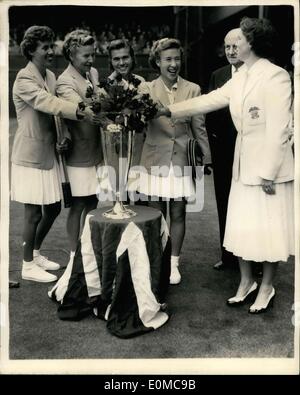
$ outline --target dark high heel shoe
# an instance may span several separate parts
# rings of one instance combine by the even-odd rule
[[[266,312],[268,309],[273,307],[275,296],[275,290],[273,287],[272,290],[265,305],[260,308],[252,308],[252,306],[251,305],[248,312],[251,314],[258,314]]]
[[[246,295],[242,298],[233,297],[227,300],[227,305],[231,307],[237,307],[243,305],[248,302],[248,303],[254,300],[254,298],[256,295],[258,286],[256,282],[254,282],[248,291]]]

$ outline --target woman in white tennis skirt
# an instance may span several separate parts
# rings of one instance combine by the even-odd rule
[[[243,259],[240,263],[241,280],[236,295],[226,301],[229,306],[239,306],[254,297],[255,301],[250,307],[249,312],[255,314],[264,312],[271,306],[275,296],[273,281],[278,261],[287,261],[289,256],[294,254],[294,224],[293,191],[294,166],[292,150],[289,140],[289,126],[291,106],[291,83],[289,75],[286,71],[270,62],[267,58],[271,55],[274,32],[270,22],[264,19],[243,18],[240,24],[240,34],[237,42],[238,58],[245,63],[237,74],[222,87],[198,98],[168,106],[172,119],[209,112],[229,105],[233,121],[238,132],[235,149],[232,180],[225,231],[224,247]],[[250,261],[263,262],[263,278],[258,292],[258,285],[252,275]]]
[[[68,173],[73,197],[73,202],[68,214],[67,223],[67,231],[71,249],[70,262],[73,259],[80,234],[81,227],[84,223],[87,213],[97,207],[98,201],[96,194],[98,188],[97,173],[97,167],[103,160],[100,131],[99,125],[94,125],[87,122],[82,122],[67,120],[66,123],[71,136],[72,145],[66,156]],[[77,104],[83,101],[89,105],[92,99],[86,97],[87,87],[92,88],[93,92],[99,89],[98,73],[96,69],[92,67],[95,57],[95,40],[87,30],[78,29],[69,33],[66,38],[63,45],[63,52],[66,59],[69,63],[67,67],[57,80],[57,85],[56,89],[58,97]]]
[[[170,233],[172,249],[171,254],[171,267],[170,284],[177,284],[182,280],[178,269],[180,255],[185,233],[186,198],[196,195],[192,175],[185,171],[188,166],[187,151],[188,137],[195,137],[201,146],[204,157],[204,163],[211,164],[209,145],[203,115],[192,116],[188,116],[182,119],[174,121],[166,117],[160,117],[149,122],[146,132],[146,139],[144,143],[140,165],[141,169],[138,191],[143,194],[148,196],[148,202],[149,206],[160,209],[166,218],[167,212],[167,200],[169,204],[170,226]],[[154,81],[141,84],[140,90],[145,93],[149,93],[153,100],[165,106],[174,103],[200,95],[200,86],[186,80],[179,76],[182,62],[183,52],[180,42],[172,38],[165,38],[156,42],[152,47],[149,60],[152,67],[161,73]]]
[[[55,90],[56,80],[54,75],[48,68],[51,64],[54,54],[53,48],[54,32],[47,26],[32,26],[25,32],[21,47],[22,53],[29,61],[25,68],[21,69],[16,78],[13,88],[13,99],[16,110],[18,125],[14,140],[12,152],[11,199],[23,203],[25,207],[23,238],[23,256],[22,275],[23,279],[41,282],[48,282],[55,281],[58,277],[45,271],[59,269],[59,265],[49,260],[40,254],[40,248],[61,208],[61,190],[59,173],[55,152],[56,133],[53,115],[59,116],[71,119],[84,118],[94,119],[93,112],[87,108],[83,113],[76,104],[70,103],[55,97]],[[64,143],[59,147],[64,149]]]

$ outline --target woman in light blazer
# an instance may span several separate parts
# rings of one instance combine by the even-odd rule
[[[72,191],[73,201],[67,219],[67,231],[69,239],[71,252],[70,257],[70,262],[73,259],[80,233],[81,227],[88,212],[96,208],[98,202],[96,194],[98,186],[97,175],[97,167],[102,161],[103,157],[99,124],[95,125],[87,122],[80,122],[72,120],[66,120],[66,124],[71,135],[72,145],[66,156],[68,173]],[[65,58],[69,61],[69,65],[59,77],[57,81],[56,91],[58,96],[63,99],[75,104],[82,102],[87,104],[91,104],[91,99],[86,97],[87,88],[90,87],[94,91],[99,89],[98,73],[96,69],[92,67],[95,56],[95,40],[88,31],[79,29],[69,33],[64,42],[63,47],[63,51]]]
[[[129,81],[133,78],[137,78],[142,82],[146,81],[143,77],[133,73],[133,71],[136,65],[135,57],[135,53],[128,40],[124,39],[118,39],[110,42],[108,49],[109,64],[112,72],[108,78],[114,80],[119,73],[125,81]]]
[[[120,74],[122,77],[121,81],[117,84],[123,85],[129,83],[134,79],[137,79],[142,82],[145,82],[145,79],[141,76],[133,73],[136,65],[135,54],[133,49],[128,40],[124,39],[118,39],[111,41],[107,49],[108,51],[108,55],[109,65],[112,72],[107,78],[111,80],[115,80]],[[144,139],[143,133],[136,133],[134,138],[134,142],[132,156],[131,166],[139,165]]]
[[[195,99],[169,106],[172,119],[209,112],[229,105],[233,121],[238,132],[235,149],[232,181],[228,207],[224,244],[225,248],[244,260],[240,262],[241,280],[236,295],[227,301],[228,306],[239,306],[257,294],[256,299],[248,311],[253,314],[264,312],[271,305],[275,295],[273,280],[278,261],[287,261],[290,254],[294,254],[294,233],[293,188],[294,168],[292,150],[288,140],[291,98],[291,84],[289,75],[285,70],[271,63],[267,58],[272,50],[273,29],[268,20],[252,18],[243,18],[240,24],[240,34],[237,42],[238,58],[246,64],[223,87]],[[249,261],[263,262],[263,277],[258,293],[258,286],[253,278]]]
[[[26,67],[20,70],[13,85],[13,99],[16,110],[18,126],[14,139],[12,152],[11,199],[25,204],[23,239],[23,255],[22,278],[28,280],[43,282],[51,282],[58,278],[54,275],[46,272],[46,270],[59,270],[59,265],[42,256],[39,251],[42,244],[61,208],[60,202],[61,198],[59,173],[55,152],[56,133],[53,115],[73,119],[83,118],[87,116],[91,120],[95,119],[93,113],[89,108],[82,112],[77,105],[60,99],[55,96],[55,88],[56,80],[54,75],[48,68],[51,64],[54,54],[53,47],[54,33],[48,26],[32,26],[26,30],[21,46],[22,53],[29,61]],[[64,143],[58,149],[65,148]]]
[[[195,137],[201,146],[204,157],[204,163],[211,164],[209,144],[204,121],[202,114],[195,116],[187,116],[179,120],[171,120],[166,117],[160,117],[149,122],[140,162],[141,168],[138,192],[148,196],[148,202],[149,206],[160,209],[165,217],[167,213],[167,201],[169,201],[170,227],[170,232],[172,247],[170,284],[177,284],[182,280],[178,268],[180,255],[185,233],[186,198],[195,195],[195,189],[191,175],[184,171],[188,168],[187,150],[188,138]],[[150,64],[160,72],[160,76],[152,82],[140,84],[140,92],[149,93],[153,100],[165,106],[172,103],[199,96],[201,91],[199,86],[180,77],[179,75],[181,67],[183,51],[180,42],[175,39],[164,38],[158,41],[153,45],[150,55]]]

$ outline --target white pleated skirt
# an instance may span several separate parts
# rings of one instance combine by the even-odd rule
[[[156,196],[168,199],[185,198],[190,198],[195,196],[195,186],[191,176],[187,175],[181,176],[175,176],[174,168],[171,163],[168,175],[164,177],[151,174],[141,171],[137,173],[131,172],[129,179],[129,190],[134,189],[143,194],[150,196]]]
[[[79,167],[67,166],[67,171],[70,183],[73,198],[74,197],[81,197],[93,195],[97,193],[98,184],[97,177],[97,170],[96,166],[88,167]]]
[[[166,177],[162,177],[150,174],[145,171],[141,171],[133,168],[129,171],[128,180],[126,188],[129,194],[137,191],[145,195],[163,197],[167,199],[174,198],[180,198],[184,197],[186,198],[195,196],[195,186],[191,176],[175,176],[173,166],[171,165],[168,175]],[[114,188],[112,188],[108,170],[106,166],[103,166],[98,169],[98,176],[99,188],[103,191],[113,191],[117,182],[113,181]]]
[[[44,170],[12,164],[11,173],[11,200],[17,201],[21,203],[41,205],[46,205],[61,201],[62,195],[58,163],[55,159],[53,168],[49,170]]]
[[[268,195],[263,191],[261,186],[256,186],[246,185],[239,181],[232,180],[231,189],[229,198],[224,241],[223,245],[229,251],[245,260],[250,260],[260,262],[266,261],[270,262],[287,261],[289,256],[294,254],[294,200],[293,182],[288,182],[275,184],[276,195]]]

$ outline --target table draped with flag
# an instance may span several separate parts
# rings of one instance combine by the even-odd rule
[[[49,292],[49,297],[59,302],[58,313],[59,318],[65,320],[79,320],[90,314],[106,321],[108,330],[112,334],[122,338],[133,337],[154,330],[166,323],[169,317],[164,307],[169,282],[171,246],[167,225],[160,211],[152,208],[141,206],[132,207],[137,214],[134,218],[120,220],[110,219],[103,216],[105,209],[100,208],[90,212],[86,218],[82,235],[77,247],[74,260],[70,261],[63,275]]]

